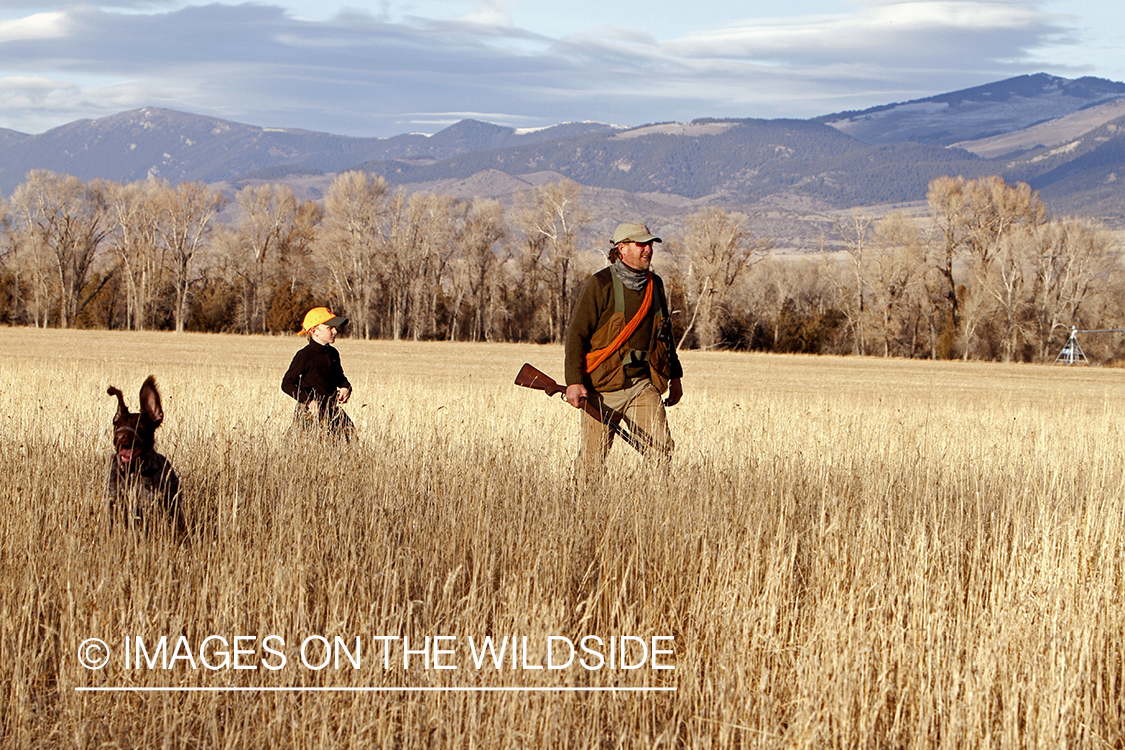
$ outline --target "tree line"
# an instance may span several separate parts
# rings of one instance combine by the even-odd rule
[[[351,319],[350,336],[386,339],[559,342],[582,279],[605,263],[606,239],[592,236],[579,185],[564,179],[517,193],[510,203],[391,189],[383,178],[355,170],[336,176],[322,202],[301,199],[285,184],[248,185],[229,198],[201,183],[83,181],[72,176],[34,170],[0,207],[0,320],[13,325],[255,333],[296,332],[305,309],[322,304]],[[922,220],[896,212],[879,218],[858,212],[836,221],[822,253],[794,260],[776,257],[771,239],[754,235],[750,216],[714,207],[701,208],[668,232],[657,264],[670,292],[677,336],[682,347],[1016,361],[1049,361],[1065,341],[1070,328],[1125,328],[1125,281],[1113,233],[1079,219],[1050,219],[1042,199],[1025,184],[1009,184],[999,177],[940,177],[928,186],[929,216]],[[1125,335],[1095,345],[1104,359],[1125,355]]]

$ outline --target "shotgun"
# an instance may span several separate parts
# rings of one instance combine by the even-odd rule
[[[549,396],[561,394],[564,401],[566,388],[530,364],[525,363],[517,375],[514,384],[542,391]],[[623,428],[616,422],[606,418],[598,408],[588,400],[583,399],[581,407],[584,411],[599,422],[607,426],[624,441],[639,452],[644,453],[646,446],[635,436]]]

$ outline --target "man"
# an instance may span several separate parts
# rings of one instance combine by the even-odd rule
[[[309,336],[307,345],[295,354],[281,384],[282,390],[298,402],[295,415],[298,424],[307,427],[317,424],[324,425],[335,435],[349,440],[354,430],[354,425],[348,416],[340,407],[350,399],[351,385],[342,369],[339,352],[332,346],[339,330],[349,320],[337,316],[324,306],[307,311],[303,321],[301,334]]]
[[[612,423],[625,423],[646,453],[655,450],[661,457],[669,457],[674,446],[667,424],[665,406],[674,406],[682,397],[682,370],[675,351],[670,330],[669,307],[662,280],[650,270],[654,242],[662,242],[642,223],[626,222],[619,225],[613,235],[608,256],[611,265],[590,277],[582,286],[572,314],[565,342],[565,363],[566,401],[580,409],[583,399],[592,402]],[[612,444],[613,431],[583,411],[581,453],[579,459],[580,474],[600,469]],[[666,389],[669,397],[661,399]]]

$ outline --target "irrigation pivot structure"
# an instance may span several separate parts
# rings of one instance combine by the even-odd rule
[[[1055,364],[1071,365],[1081,363],[1090,364],[1077,338],[1077,334],[1125,333],[1125,329],[1098,329],[1082,330],[1072,327],[1067,341],[1055,360]]]

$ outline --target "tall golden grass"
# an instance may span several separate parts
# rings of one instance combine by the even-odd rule
[[[669,412],[677,449],[669,471],[652,470],[624,445],[615,447],[604,483],[582,493],[570,485],[578,412],[511,383],[524,360],[561,377],[560,347],[342,341],[338,346],[356,394],[349,406],[360,438],[344,448],[290,434],[291,403],[277,387],[298,339],[10,329],[3,332],[0,384],[4,478],[0,485],[0,746],[101,748],[956,747],[1125,747],[1125,372],[1109,370],[687,352],[684,402]],[[103,493],[114,403],[105,386],[121,386],[134,410],[140,382],[155,373],[168,415],[157,444],[181,473],[192,530],[187,540],[109,526]],[[542,664],[547,637],[672,636],[671,670],[473,668],[464,650],[468,638],[528,636],[530,665]],[[122,638],[164,636],[196,648],[207,636],[256,636],[252,670],[123,665]],[[426,669],[419,656],[384,667],[376,636],[451,638],[457,670]],[[362,641],[362,667],[311,669],[297,663],[296,648],[309,636]],[[83,669],[79,646],[89,638],[104,639],[115,653],[104,669]],[[289,664],[278,671],[263,667],[261,638],[283,638]],[[177,689],[95,692],[90,687]]]

